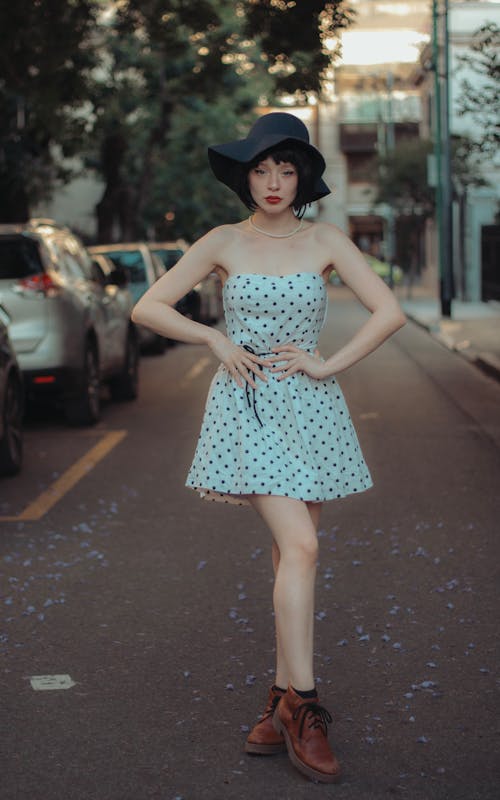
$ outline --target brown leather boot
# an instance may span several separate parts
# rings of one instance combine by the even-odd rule
[[[290,759],[296,768],[309,778],[315,781],[328,783],[339,781],[341,773],[340,766],[328,743],[327,734],[327,726],[332,720],[330,713],[319,704],[319,698],[305,699],[301,697],[289,686],[286,693],[282,698],[273,715],[273,723],[277,733],[283,733]]]
[[[254,727],[248,736],[245,745],[245,751],[252,754],[269,755],[286,751],[286,746],[284,737],[274,729],[273,722],[273,714],[280,700],[284,696],[284,692],[271,687],[269,691],[268,702],[264,712],[260,720]]]

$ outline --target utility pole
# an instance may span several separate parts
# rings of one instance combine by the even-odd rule
[[[439,4],[440,0],[433,0],[432,5],[433,35],[433,55],[435,110],[434,143],[436,162],[436,225],[438,237],[439,285],[440,292],[441,314],[445,317],[451,317],[451,303],[454,293],[453,282],[452,192],[451,173],[451,156],[449,118],[449,41],[448,18],[448,0],[442,0],[443,9],[440,13]]]
[[[389,70],[386,75],[387,103],[386,138],[386,153],[392,156],[395,146],[395,131],[393,111],[393,94],[394,78],[393,73]],[[389,204],[387,216],[387,256],[389,264],[389,285],[391,289],[394,287],[394,264],[396,255],[395,240],[395,218],[393,205]]]

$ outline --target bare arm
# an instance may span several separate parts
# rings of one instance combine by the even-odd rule
[[[307,372],[311,377],[322,378],[334,375],[348,368],[373,351],[391,335],[405,324],[406,318],[393,293],[380,277],[370,268],[362,254],[346,235],[335,226],[324,223],[318,233],[318,242],[322,247],[335,254],[333,261],[335,269],[342,280],[354,293],[359,300],[371,313],[369,318],[346,344],[324,362],[301,351],[293,345],[284,345],[273,349],[286,359],[288,365],[272,368],[276,372],[281,371],[280,379],[300,370]]]
[[[390,336],[405,324],[406,318],[394,294],[379,276],[370,268],[362,254],[347,236],[334,229],[329,235],[334,241],[335,252],[334,265],[339,276],[365,307],[371,312],[370,316],[348,343],[326,360],[325,367],[331,375],[346,369],[373,351]]]
[[[216,331],[208,326],[188,319],[181,314],[174,308],[175,304],[199,282],[211,272],[217,262],[217,253],[223,245],[225,239],[223,230],[215,229],[195,243],[174,266],[156,282],[149,289],[139,300],[132,311],[132,321],[145,326],[164,336],[189,343],[208,344],[213,340]]]
[[[202,279],[214,269],[228,240],[232,235],[228,225],[211,231],[195,243],[179,261],[142,296],[132,311],[132,320],[151,329],[164,336],[188,343],[208,345],[216,357],[225,364],[238,386],[243,387],[243,380],[256,388],[255,375],[266,382],[267,378],[260,369],[260,365],[269,364],[266,360],[248,352],[231,341],[219,330],[186,318],[174,308],[175,304]]]

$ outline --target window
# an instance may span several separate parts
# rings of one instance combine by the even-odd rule
[[[147,275],[144,260],[141,251],[118,251],[106,252],[105,255],[117,266],[123,267],[127,271],[131,283],[143,283],[147,282]]]
[[[18,237],[0,237],[0,279],[22,279],[42,272],[43,268],[37,244],[35,241],[29,238],[20,236]]]
[[[346,153],[348,179],[349,183],[364,182],[373,182],[376,178],[376,158],[374,153]]]

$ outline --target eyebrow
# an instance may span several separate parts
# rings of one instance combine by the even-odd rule
[[[295,165],[291,162],[285,161],[281,161],[276,164],[278,166],[290,167],[295,168]],[[263,160],[256,165],[256,167],[260,167],[266,164],[264,163],[267,163]],[[273,159],[273,163],[276,163],[274,161]]]

